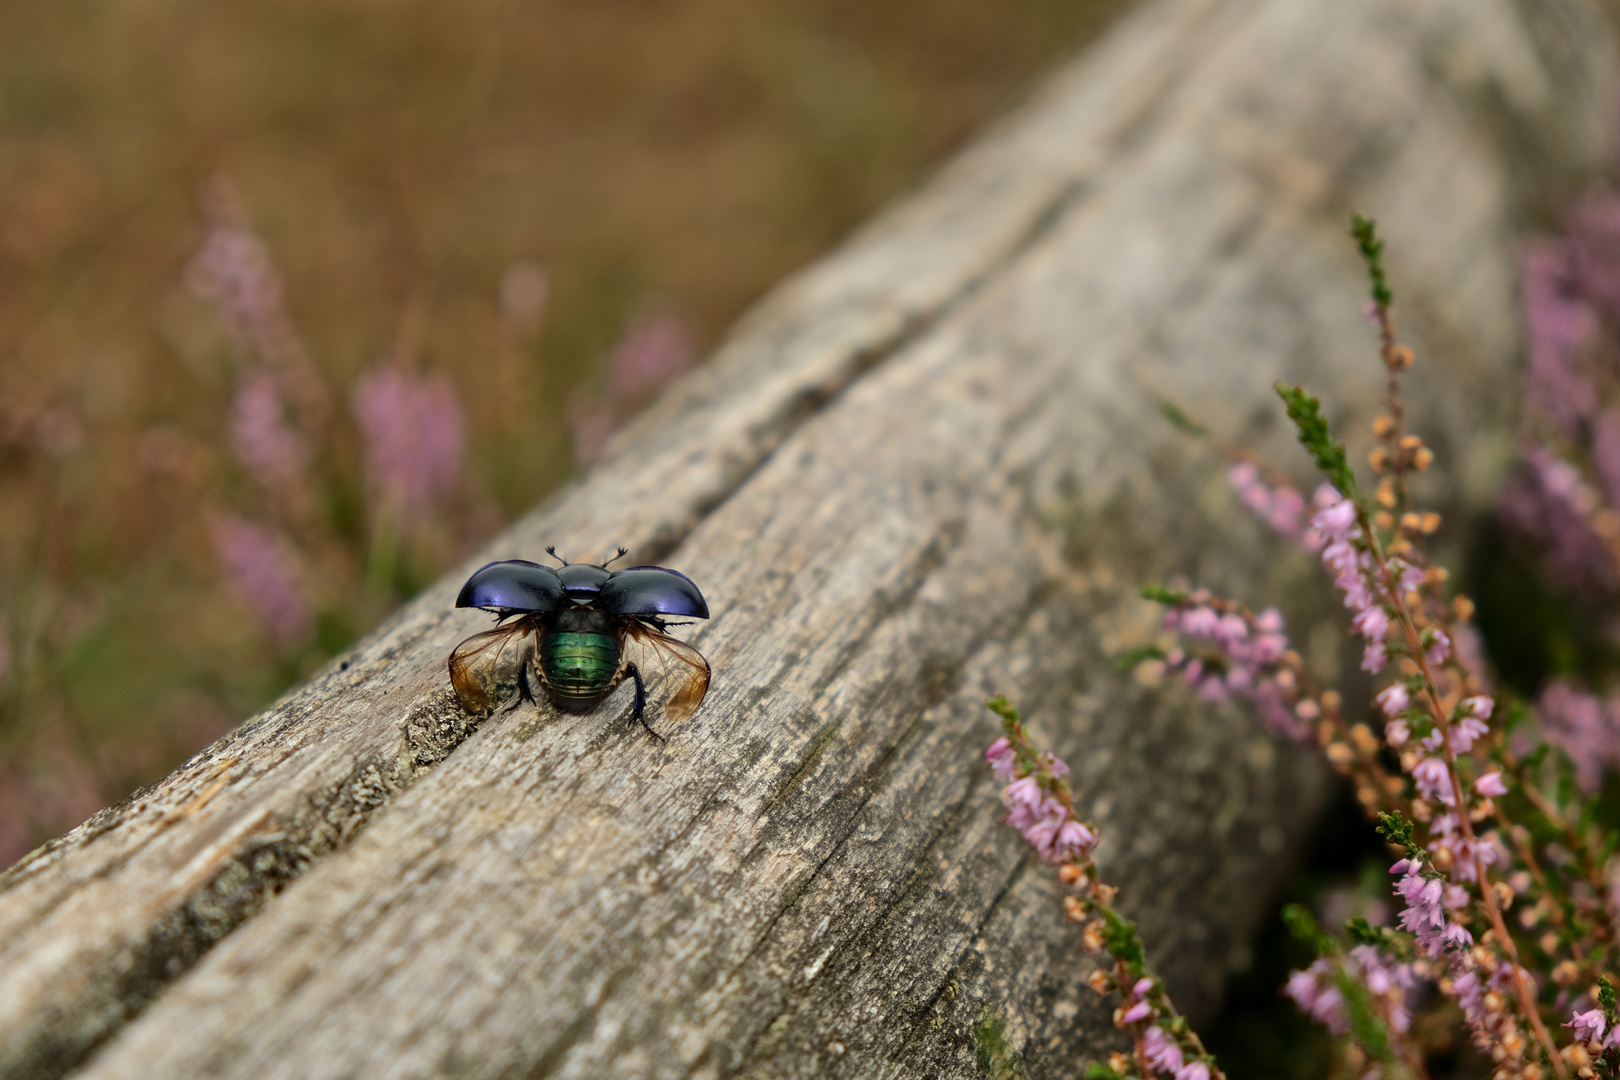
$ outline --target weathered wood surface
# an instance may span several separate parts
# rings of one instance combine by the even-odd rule
[[[703,585],[716,617],[683,633],[710,657],[716,677],[706,706],[661,745],[622,724],[624,695],[589,717],[522,710],[479,722],[446,695],[444,654],[485,617],[450,609],[460,570],[302,688],[143,792],[0,876],[0,1075],[19,1077],[693,1076],[974,1076],[974,1025],[993,1012],[1036,1076],[1070,1076],[1110,1035],[1048,878],[995,822],[996,788],[978,755],[995,734],[982,697],[1006,691],[1074,764],[1080,803],[1107,831],[1101,858],[1186,1005],[1206,1015],[1325,786],[1309,757],[1258,733],[1246,717],[1114,674],[1109,657],[1153,625],[1134,584],[1178,573],[1284,607],[1300,642],[1335,612],[1307,561],[1242,517],[1210,459],[1153,416],[1162,395],[1306,472],[1269,396],[1273,378],[1308,381],[1358,433],[1378,394],[1360,272],[1343,227],[1352,206],[1380,216],[1420,368],[1413,381],[1417,424],[1445,462],[1440,478],[1475,496],[1503,442],[1516,349],[1511,254],[1526,225],[1603,162],[1616,82],[1609,23],[1585,0],[1159,0],[1146,6],[911,198],[762,302],[711,362],[619,440],[610,458],[475,559],[632,548],[632,559],[676,565]]]

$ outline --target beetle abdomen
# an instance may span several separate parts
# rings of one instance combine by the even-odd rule
[[[549,689],[561,699],[582,702],[594,701],[611,689],[619,672],[620,646],[616,636],[596,633],[566,632],[542,633],[538,653],[541,672]]]

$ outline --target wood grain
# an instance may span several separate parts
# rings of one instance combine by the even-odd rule
[[[995,734],[981,699],[1005,691],[1073,763],[1079,802],[1107,831],[1101,857],[1181,1000],[1205,1016],[1326,788],[1308,755],[1259,733],[1247,716],[1115,674],[1110,658],[1153,631],[1136,583],[1177,574],[1283,608],[1302,643],[1337,612],[1308,561],[1243,517],[1210,457],[1154,416],[1163,396],[1308,476],[1267,389],[1277,377],[1312,384],[1357,448],[1379,393],[1361,275],[1343,226],[1352,206],[1381,218],[1406,331],[1421,359],[1412,383],[1416,424],[1445,462],[1434,480],[1459,522],[1489,486],[1511,416],[1513,253],[1524,229],[1604,162],[1616,64],[1610,25],[1583,0],[1160,0],[1143,7],[917,193],[762,302],[709,364],[623,435],[605,461],[310,682],[177,771],[0,876],[0,1074],[8,1076],[975,1076],[977,1026],[996,1017],[1035,1076],[1068,1076],[1112,1036],[1047,877],[996,823],[996,789],[978,755]],[[586,717],[539,709],[470,717],[448,695],[444,655],[486,617],[449,608],[464,573],[488,558],[536,555],[548,542],[581,559],[627,544],[634,559],[675,565],[702,585],[716,617],[684,632],[715,667],[709,702],[661,745],[623,724],[626,692]]]

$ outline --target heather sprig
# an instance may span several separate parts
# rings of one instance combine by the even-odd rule
[[[1313,495],[1309,524],[1301,522],[1296,489],[1239,449],[1221,447],[1233,464],[1228,477],[1246,507],[1317,555],[1344,598],[1352,631],[1363,639],[1362,668],[1386,681],[1374,697],[1383,732],[1346,720],[1338,693],[1315,685],[1283,634],[1281,618],[1196,589],[1149,587],[1143,594],[1167,607],[1163,627],[1177,638],[1139,647],[1130,658],[1176,672],[1205,697],[1251,699],[1270,728],[1319,745],[1332,766],[1352,780],[1359,798],[1401,857],[1389,868],[1401,907],[1397,929],[1352,922],[1341,945],[1297,910],[1291,920],[1320,953],[1316,963],[1294,974],[1286,990],[1305,1011],[1345,1038],[1379,1076],[1423,1075],[1406,991],[1424,978],[1458,1005],[1477,1045],[1492,1057],[1495,1079],[1614,1075],[1620,1056],[1609,976],[1620,908],[1620,840],[1598,827],[1593,792],[1605,765],[1620,760],[1620,715],[1577,688],[1554,684],[1542,697],[1539,747],[1529,709],[1486,686],[1470,621],[1474,607],[1424,551],[1441,518],[1412,506],[1407,480],[1433,463],[1433,453],[1407,426],[1400,381],[1416,358],[1396,337],[1381,242],[1371,221],[1357,218],[1352,229],[1367,265],[1387,386],[1368,462],[1378,479],[1370,497],[1361,497],[1344,445],[1333,436],[1319,401],[1301,387],[1276,385],[1301,442],[1327,480]],[[1178,410],[1164,410],[1177,427],[1219,446],[1219,439]]]
[[[1099,880],[1092,853],[1100,839],[1095,824],[1081,821],[1074,809],[1066,764],[1049,751],[1037,748],[1016,707],[998,695],[985,703],[1000,719],[1004,734],[984,754],[998,780],[1007,781],[1001,797],[1009,812],[1002,821],[1018,829],[1042,862],[1057,866],[1059,880],[1066,890],[1063,902],[1065,917],[1082,925],[1082,940],[1088,952],[1108,955],[1113,965],[1095,969],[1087,982],[1098,994],[1120,993],[1122,1000],[1113,1015],[1115,1025],[1131,1034],[1134,1045],[1131,1055],[1115,1053],[1108,1062],[1089,1065],[1086,1076],[1106,1080],[1169,1078],[1173,1080],[1225,1080],[1214,1059],[1174,1005],[1159,978],[1151,970],[1135,924],[1122,917],[1113,905],[1118,889]]]
[[[1285,404],[1289,418],[1295,424],[1299,441],[1313,457],[1318,467],[1340,493],[1353,500],[1356,491],[1354,474],[1350,467],[1344,446],[1332,438],[1328,424],[1321,414],[1320,402],[1300,387],[1290,387],[1279,381],[1273,388]]]
[[[1381,1067],[1383,1080],[1399,1080],[1424,1075],[1421,1051],[1406,1040],[1412,1017],[1406,1003],[1407,992],[1415,982],[1410,962],[1391,958],[1388,941],[1369,932],[1372,941],[1361,940],[1347,950],[1321,928],[1307,909],[1295,903],[1284,907],[1282,916],[1292,933],[1315,951],[1319,958],[1307,968],[1293,972],[1284,990],[1300,1009],[1338,1035],[1348,1036],[1353,1047],[1351,1064],[1360,1072],[1370,1059]]]

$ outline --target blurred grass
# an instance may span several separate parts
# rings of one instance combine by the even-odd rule
[[[217,316],[184,286],[184,266],[204,235],[196,193],[210,175],[228,176],[282,272],[293,319],[337,400],[384,354],[450,375],[468,413],[473,460],[467,544],[534,502],[575,468],[564,410],[570,392],[596,385],[602,357],[638,316],[671,312],[706,349],[748,302],[911,184],[974,127],[1018,100],[1038,71],[1074,50],[1127,0],[882,0],[603,0],[587,5],[548,0],[264,0],[223,6],[188,0],[66,0],[0,6],[0,627],[0,866],[172,765],[255,710],[362,630],[378,611],[325,619],[313,644],[295,656],[280,655],[244,606],[222,587],[203,508],[245,498],[228,462],[226,423],[238,366]],[[498,313],[498,281],[520,259],[544,265],[552,290],[537,332],[514,339]],[[338,527],[363,535],[355,434],[339,426],[327,500]],[[78,419],[83,438],[42,438],[50,411]],[[435,564],[402,568],[394,599],[433,576]]]

